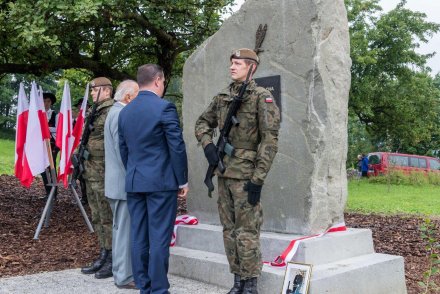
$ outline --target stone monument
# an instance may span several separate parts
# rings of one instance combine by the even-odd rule
[[[239,11],[226,20],[218,32],[205,41],[187,60],[184,67],[183,86],[184,97],[183,110],[184,136],[189,157],[190,191],[188,198],[188,213],[197,217],[201,224],[194,227],[179,227],[177,245],[172,251],[170,272],[214,284],[230,287],[232,283],[223,249],[222,234],[217,210],[216,191],[213,200],[207,197],[208,192],[203,180],[208,166],[202,150],[194,136],[194,123],[214,96],[230,82],[228,69],[230,52],[234,49],[246,47],[254,48],[256,30],[260,24],[267,24],[268,28],[260,56],[261,63],[254,78],[280,76],[280,106],[282,114],[278,153],[263,187],[262,200],[264,215],[263,232],[261,236],[263,259],[270,261],[282,252],[292,239],[323,232],[332,225],[343,222],[343,214],[347,196],[346,172],[348,95],[350,86],[351,66],[347,15],[343,0],[247,0]],[[375,253],[370,230],[349,230],[345,232],[331,234],[302,243],[292,261],[314,264],[310,293],[406,293],[403,268],[403,258]],[[260,293],[277,293],[281,291],[284,269],[265,266],[259,285]],[[376,285],[371,285],[373,278]]]

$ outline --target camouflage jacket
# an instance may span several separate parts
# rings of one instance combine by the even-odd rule
[[[96,117],[94,121],[94,130],[91,132],[87,146],[87,148],[90,154],[89,160],[100,160],[104,158],[104,128],[105,122],[107,115],[111,108],[114,103],[113,99],[109,98],[99,102],[95,113]]]
[[[229,135],[229,140],[236,150],[232,158],[227,155],[223,158],[226,168],[225,174],[221,175],[217,172],[217,175],[228,178],[243,179],[250,179],[253,183],[262,185],[269,171],[278,149],[278,136],[280,125],[280,115],[279,110],[270,92],[262,87],[258,87],[252,79],[245,92],[241,106],[237,113],[237,117],[240,123],[237,127],[233,127]],[[236,82],[232,84],[215,96],[208,107],[197,120],[195,127],[195,136],[204,148],[208,144],[213,142],[214,131],[217,127],[221,130],[233,97],[237,95],[241,84]]]

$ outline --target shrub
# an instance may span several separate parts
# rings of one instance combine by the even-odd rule
[[[401,170],[395,170],[391,169],[387,174],[369,178],[369,182],[374,183],[384,184],[403,185],[418,185],[418,186],[430,184],[435,185],[440,185],[440,173],[429,172],[431,173],[417,172],[405,173]]]
[[[429,183],[433,185],[439,185],[440,187],[440,173],[433,172],[429,172],[427,175]]]
[[[408,175],[410,183],[414,185],[424,185],[429,184],[429,180],[427,175],[425,173],[419,172],[413,172]]]

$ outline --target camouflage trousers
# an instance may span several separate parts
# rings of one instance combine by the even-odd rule
[[[263,213],[261,203],[253,206],[248,203],[247,197],[248,193],[243,190],[245,183],[249,180],[242,180],[218,177],[218,190],[219,192],[218,205],[220,220],[223,226],[223,237],[225,250],[230,267],[231,273],[240,275],[242,279],[246,279],[259,276],[263,266],[261,257],[260,244],[260,229],[263,222]]]
[[[110,250],[112,249],[112,230],[113,218],[110,206],[104,194],[104,171],[103,162],[86,161],[86,172],[84,175],[86,186],[88,202],[91,210],[93,226],[98,238],[101,247]]]

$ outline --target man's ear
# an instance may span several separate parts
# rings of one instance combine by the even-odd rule
[[[154,80],[155,84],[155,86],[158,87],[160,86],[160,82],[161,78],[159,75],[155,78],[155,82]]]

